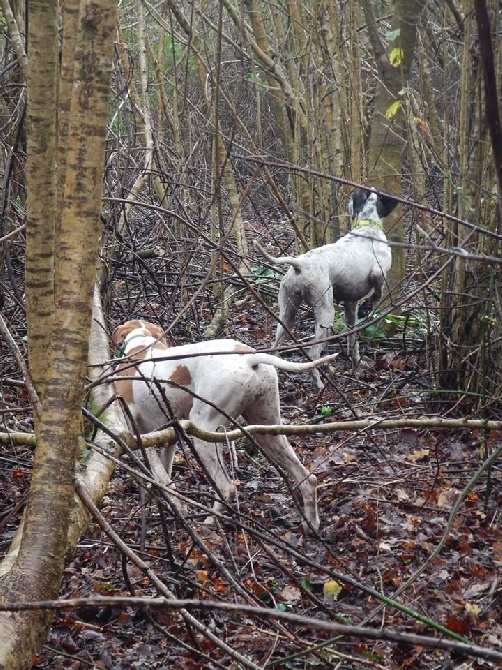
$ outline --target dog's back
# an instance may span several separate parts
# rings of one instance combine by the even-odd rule
[[[303,363],[284,360],[276,356],[256,351],[251,347],[234,339],[218,339],[168,348],[160,345],[154,338],[150,338],[150,347],[145,348],[146,340],[142,340],[140,356],[133,354],[134,367],[130,367],[129,350],[118,372],[134,378],[121,381],[117,385],[120,394],[126,397],[131,413],[143,433],[158,429],[172,418],[197,420],[192,411],[196,397],[223,409],[227,418],[221,417],[221,424],[228,423],[228,417],[235,418],[240,415],[249,415],[249,407],[256,404],[259,397],[277,398],[277,368],[297,372],[309,370],[315,366],[329,362],[336,354],[317,361]],[[274,417],[279,409],[273,407]],[[198,411],[206,412],[201,405]],[[267,418],[262,408],[263,419]]]
[[[347,234],[334,243],[315,248],[297,257],[279,257],[274,261],[291,266],[283,278],[283,291],[293,291],[309,304],[311,295],[318,296],[320,290],[324,289],[319,283],[329,278],[329,284],[333,290],[333,296],[336,301],[359,300],[366,296],[372,289],[372,277],[375,272],[387,273],[391,266],[391,253],[384,232],[371,226],[360,226]]]
[[[245,357],[238,353],[254,352],[252,348],[233,340],[216,340],[184,345],[167,349],[156,347],[152,337],[152,345],[147,354],[135,359],[135,366],[131,368],[128,376],[135,378],[122,381],[118,389],[122,396],[127,396],[127,402],[135,420],[143,433],[158,429],[172,419],[188,419],[192,410],[194,394],[211,401],[211,397],[221,395],[221,390],[236,384],[246,384],[249,376]],[[125,358],[121,364],[123,368],[121,374],[126,374],[129,359]]]
[[[359,300],[366,296],[373,289],[373,279],[375,275],[385,275],[390,269],[392,260],[391,251],[383,231],[372,226],[360,226],[350,232],[335,243],[334,257],[329,266],[330,279],[333,289],[334,299],[340,302],[348,300]]]

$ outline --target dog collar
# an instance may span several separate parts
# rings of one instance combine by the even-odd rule
[[[370,226],[378,229],[383,230],[382,222],[368,219],[360,219],[362,220],[357,221],[353,224],[353,228],[365,226]]]
[[[124,354],[127,345],[134,339],[146,336],[142,333],[138,333],[130,337],[126,337],[122,343],[118,348],[115,354],[115,358],[122,358]]]

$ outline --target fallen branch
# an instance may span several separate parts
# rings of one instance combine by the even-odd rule
[[[197,437],[211,443],[219,443],[236,440],[248,435],[260,435],[264,434],[294,436],[321,434],[343,431],[363,431],[373,429],[385,430],[390,429],[436,429],[443,430],[462,429],[492,431],[502,431],[502,421],[478,419],[446,419],[435,416],[429,417],[425,416],[417,419],[402,418],[396,419],[382,419],[376,418],[324,423],[312,425],[251,425],[245,427],[245,432],[240,429],[234,429],[223,432],[213,432],[204,430],[188,419],[177,422],[181,429],[189,435]],[[159,445],[177,438],[175,428],[167,428],[160,431],[155,431],[142,435],[141,439],[145,448]],[[4,444],[29,445],[35,445],[34,434],[11,431],[0,431],[0,443]],[[130,448],[136,448],[137,444],[136,438],[125,430],[120,436]]]
[[[502,660],[502,652],[472,644],[468,644],[409,633],[402,633],[384,628],[365,628],[357,626],[349,626],[266,608],[215,601],[207,601],[195,599],[177,599],[162,597],[155,598],[139,597],[111,597],[97,596],[90,598],[78,598],[63,600],[51,600],[35,602],[0,604],[0,611],[17,611],[29,609],[43,609],[64,610],[81,607],[135,607],[141,610],[162,609],[177,611],[199,610],[225,612],[246,617],[253,616],[263,620],[276,620],[309,629],[322,630],[340,635],[365,639],[376,639],[409,644],[448,651],[488,660]]]

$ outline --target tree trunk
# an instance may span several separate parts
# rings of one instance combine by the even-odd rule
[[[28,131],[31,137],[28,178],[28,192],[42,199],[46,196],[39,184],[50,189],[48,204],[40,207],[37,198],[30,199],[27,235],[42,243],[41,232],[46,229],[49,241],[36,250],[30,240],[29,251],[35,255],[28,263],[27,278],[28,310],[32,309],[42,320],[37,330],[36,320],[30,314],[32,339],[28,364],[34,369],[37,389],[41,395],[41,411],[35,413],[36,446],[32,478],[18,554],[12,566],[0,577],[0,599],[4,601],[55,598],[59,591],[74,495],[75,448],[81,434],[81,417],[91,315],[91,306],[98,246],[107,109],[114,30],[116,26],[116,9],[114,1],[80,4],[77,46],[72,59],[75,67],[69,107],[65,171],[60,181],[63,186],[60,207],[55,196],[56,135],[55,131],[58,108],[53,103],[46,115],[41,109],[41,87],[45,85],[45,102],[57,100],[54,56],[57,52],[57,7],[35,4],[30,18],[29,87],[33,97]],[[50,620],[47,613],[33,612],[0,615],[0,668],[31,668],[32,656],[45,637]],[[46,75],[52,88],[48,96]],[[40,151],[44,151],[45,162],[42,166]],[[35,280],[39,266],[41,281]]]
[[[57,172],[56,168],[58,85],[58,7],[50,0],[44,0],[31,8],[29,26],[29,50],[30,54],[27,83],[28,95],[27,128],[27,193],[28,231],[26,243],[26,303],[30,372],[34,386],[41,400],[44,394],[47,371],[47,349],[54,310],[54,241],[57,207]]]
[[[376,90],[367,161],[368,181],[395,195],[401,195],[401,178],[403,170],[403,157],[407,135],[405,114],[401,99],[408,80],[415,51],[417,21],[424,4],[424,0],[397,0],[394,7],[391,35],[395,35],[386,50],[380,39],[372,6],[369,0],[361,0],[380,77]],[[388,287],[390,291],[402,281],[405,271],[405,256],[403,248],[395,247],[392,251],[392,267],[387,276]],[[386,235],[391,242],[403,243],[403,217],[393,214],[385,220]]]
[[[500,406],[502,352],[499,307],[500,266],[486,263],[474,263],[457,257],[444,273],[441,297],[440,360],[438,383],[441,388],[456,392],[453,399],[466,410],[483,408],[487,413]],[[497,198],[498,184],[496,156],[490,143],[486,102],[486,77],[484,87],[479,65],[479,39],[476,35],[474,15],[465,17],[462,68],[462,83],[460,91],[459,147],[460,185],[458,189],[458,214],[460,218],[470,220],[482,229],[500,234],[501,219],[500,206]],[[471,253],[499,256],[500,240],[468,226],[457,225],[448,231],[448,245],[465,247]],[[498,84],[490,92],[490,102],[498,108],[497,87],[500,92],[500,71]],[[491,3],[491,17],[497,17],[498,3]],[[498,74],[492,60],[489,81]],[[497,25],[496,19],[492,19],[492,25]]]

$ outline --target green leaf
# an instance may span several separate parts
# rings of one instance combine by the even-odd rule
[[[378,340],[385,339],[386,333],[384,329],[375,324],[368,325],[363,331],[363,335],[367,338],[371,340]]]
[[[313,585],[307,580],[306,579],[302,579],[300,583],[303,588],[310,592],[313,592]]]
[[[264,589],[264,590],[260,592],[258,596],[261,601],[265,604],[269,606],[273,605],[273,599],[269,591],[268,591]]]
[[[401,64],[403,57],[403,51],[401,48],[397,47],[391,50],[389,57],[390,62],[393,67],[397,67]]]
[[[250,269],[253,277],[255,281],[261,281],[269,279],[282,279],[282,274],[276,270],[272,268],[268,268],[258,263],[253,263]]]
[[[386,37],[389,42],[396,40],[400,35],[400,28],[395,29],[386,33]]]
[[[388,107],[385,113],[385,117],[388,119],[392,119],[396,114],[400,108],[401,106],[401,101],[397,100],[396,100]]]

